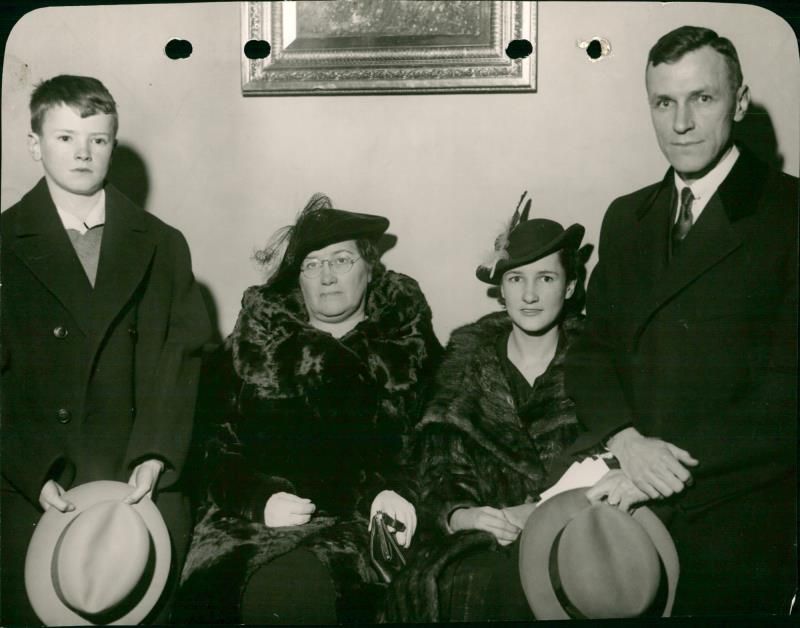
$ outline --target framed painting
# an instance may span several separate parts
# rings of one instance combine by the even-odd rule
[[[477,92],[530,92],[536,90],[536,31],[537,3],[528,1],[446,0],[330,0],[287,2],[242,2],[242,90],[244,95],[306,95]],[[268,43],[269,54],[263,58],[247,58],[244,45],[252,41]]]

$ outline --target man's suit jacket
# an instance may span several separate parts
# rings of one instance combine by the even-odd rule
[[[181,233],[138,208],[111,186],[106,187],[106,218],[96,282],[93,290],[56,212],[44,178],[26,196],[2,215],[2,331],[3,353],[2,380],[2,477],[36,506],[41,485],[52,477],[65,487],[97,479],[127,481],[133,466],[153,456],[165,461],[166,468],[159,481],[159,489],[169,488],[179,476],[189,445],[200,360],[199,351],[211,332],[207,312],[192,273],[188,247]]]
[[[683,508],[701,507],[753,488],[794,471],[796,453],[798,248],[797,219],[797,179],[771,170],[744,151],[675,254],[670,256],[669,235],[675,199],[672,169],[661,182],[613,201],[603,221],[599,248],[599,261],[589,284],[587,299],[588,327],[568,358],[567,385],[587,432],[576,444],[575,451],[603,441],[623,427],[631,424],[646,436],[658,437],[689,451],[701,463],[692,470],[696,483],[678,498]]]

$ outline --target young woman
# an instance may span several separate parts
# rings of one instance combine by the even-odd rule
[[[405,621],[532,619],[519,581],[516,542],[540,492],[548,487],[547,479],[554,461],[579,434],[572,402],[565,396],[563,366],[565,353],[581,329],[584,275],[579,247],[585,228],[576,224],[566,229],[552,220],[528,218],[530,200],[520,216],[518,207],[508,230],[496,239],[494,257],[476,270],[477,278],[496,287],[504,311],[490,314],[453,332],[435,382],[432,399],[416,431],[416,458],[420,493],[420,538],[408,569],[394,582],[385,613],[388,620]]]

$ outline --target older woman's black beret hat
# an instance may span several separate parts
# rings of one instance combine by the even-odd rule
[[[389,225],[389,220],[381,216],[353,212],[339,209],[330,208],[314,210],[302,216],[295,228],[295,232],[292,236],[291,251],[287,251],[287,255],[291,255],[293,264],[299,264],[309,252],[320,249],[333,243],[364,238],[377,238],[387,230]]]

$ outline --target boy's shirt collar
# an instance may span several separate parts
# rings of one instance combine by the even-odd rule
[[[89,229],[105,224],[105,190],[102,190],[97,199],[97,202],[87,215],[83,222],[72,214],[67,212],[56,206],[58,215],[65,229],[72,229],[84,235]]]

